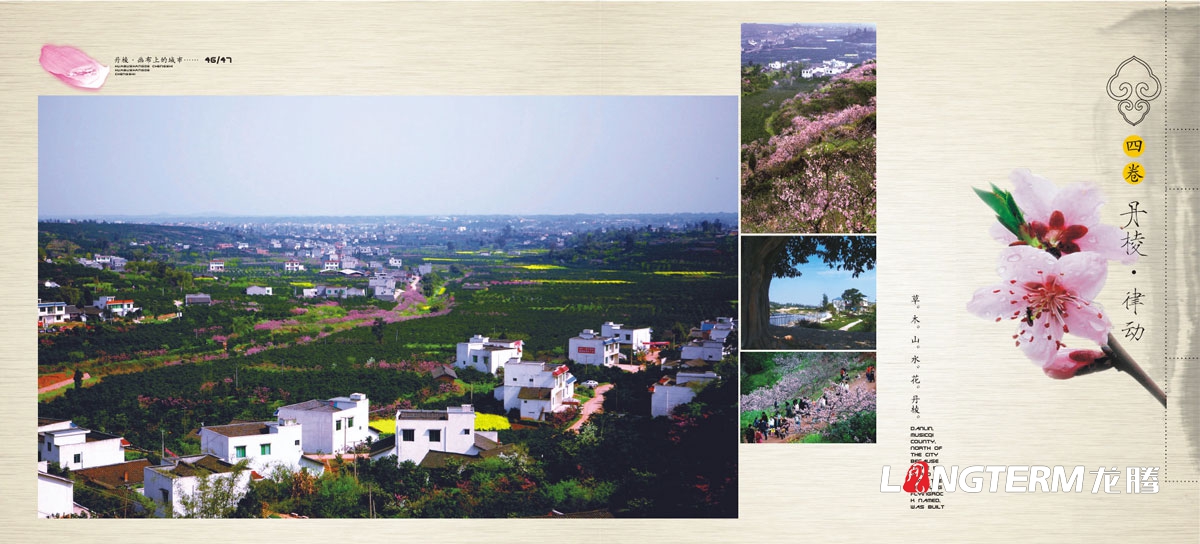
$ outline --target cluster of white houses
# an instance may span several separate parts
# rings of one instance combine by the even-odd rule
[[[494,390],[495,398],[503,402],[505,411],[517,410],[522,418],[542,420],[554,413],[563,411],[577,403],[574,399],[574,386],[576,379],[568,370],[568,366],[534,361],[523,361],[524,345],[522,340],[495,340],[476,334],[466,342],[458,343],[455,366],[461,368],[469,368],[495,375],[503,374],[503,383]]]
[[[72,481],[50,473],[48,463],[55,463],[90,480],[104,480],[123,487],[141,486],[140,492],[155,502],[155,516],[185,515],[188,496],[196,493],[202,478],[233,478],[236,496],[244,494],[251,480],[266,476],[279,467],[294,471],[305,469],[320,475],[331,458],[366,456],[377,459],[396,455],[398,464],[408,461],[424,466],[443,466],[446,459],[487,457],[507,450],[498,443],[496,432],[475,431],[475,413],[472,405],[452,406],[443,410],[397,410],[395,435],[380,441],[378,432],[369,427],[369,399],[362,393],[325,400],[312,400],[279,408],[272,422],[236,422],[225,425],[204,426],[200,430],[201,454],[164,458],[162,464],[152,466],[144,459],[125,462],[125,448],[131,445],[122,438],[79,427],[69,420],[39,419],[38,435],[39,463],[39,517],[46,517],[85,513],[84,509],[73,502]],[[354,453],[369,443],[370,453]],[[554,375],[561,381],[562,371]]]
[[[731,333],[736,330],[736,319],[724,317],[702,322],[700,327],[691,330],[689,343],[683,346],[680,353],[681,361],[675,365],[680,370],[673,376],[663,376],[651,389],[651,417],[668,416],[679,406],[692,401],[700,389],[710,382],[718,379],[718,375],[707,368],[710,363],[721,360],[732,351],[726,344]]]
[[[689,342],[682,347],[680,358],[685,361],[697,359],[708,361],[718,361],[730,354],[732,348],[726,344],[729,336],[736,328],[736,319],[725,317],[718,317],[717,319],[702,322],[700,328],[693,328],[689,336]]]
[[[125,448],[131,444],[120,437],[79,427],[69,420],[59,420],[39,417],[37,429],[39,473],[38,488],[38,517],[77,515],[87,515],[86,511],[73,501],[73,486],[72,481],[50,473],[49,464],[54,463],[64,468],[76,471],[125,463]]]
[[[78,307],[62,302],[44,302],[39,298],[38,303],[38,325],[40,329],[56,324],[71,321],[86,322],[92,320],[104,320],[107,316],[124,317],[142,309],[133,305],[134,301],[130,299],[120,299],[110,296],[100,296],[88,307]]]

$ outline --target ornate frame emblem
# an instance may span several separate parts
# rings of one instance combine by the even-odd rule
[[[1132,56],[1120,64],[1113,75],[1109,78],[1106,89],[1109,97],[1118,102],[1117,107],[1118,111],[1129,124],[1135,126],[1144,120],[1150,109],[1149,102],[1157,98],[1162,90],[1161,81],[1154,75],[1150,66],[1136,56]]]

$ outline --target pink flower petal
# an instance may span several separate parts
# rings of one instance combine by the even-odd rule
[[[1123,246],[1126,233],[1114,225],[1099,224],[1089,228],[1089,233],[1079,239],[1078,243],[1082,251],[1096,252],[1110,260],[1118,261],[1124,264],[1135,264],[1139,256],[1137,252],[1131,252]]]
[[[1027,169],[1016,169],[1009,176],[1014,186],[1013,197],[1019,207],[1022,211],[1026,222],[1037,220],[1046,221],[1054,210],[1050,206],[1057,192],[1057,188],[1051,181],[1033,174]]]
[[[1057,327],[1051,322],[1049,314],[1044,313],[1034,321],[1032,326],[1024,325],[1021,330],[1029,332],[1020,337],[1020,348],[1032,361],[1040,366],[1044,366],[1053,358],[1059,347],[1063,333],[1062,327]]]
[[[1096,184],[1085,182],[1070,184],[1057,191],[1050,203],[1050,209],[1063,212],[1067,225],[1082,225],[1087,226],[1100,223],[1098,209],[1105,202]]]
[[[1055,272],[1061,276],[1063,284],[1067,289],[1074,292],[1078,297],[1088,300],[1094,299],[1100,292],[1105,282],[1107,274],[1107,260],[1101,255],[1091,252],[1081,252],[1062,256],[1054,268]]]
[[[1020,293],[1014,295],[1010,293],[1010,285],[996,285],[978,289],[967,306],[968,311],[978,316],[991,320],[1012,318],[1015,312],[1023,311],[1024,306],[1020,301]]]
[[[1012,246],[1004,249],[1000,252],[997,271],[1001,278],[1010,283],[1015,280],[1019,284],[1033,281],[1040,282],[1056,265],[1057,260],[1051,255],[1045,251],[1028,246]]]
[[[108,68],[78,49],[70,46],[57,46],[48,44],[43,46],[39,60],[42,67],[48,72],[69,85],[80,89],[96,90],[103,86],[109,72]]]
[[[1111,329],[1111,323],[1103,309],[1098,303],[1093,302],[1079,306],[1074,306],[1067,309],[1066,315],[1063,320],[1068,329],[1069,333],[1090,340],[1099,344],[1105,344]]]

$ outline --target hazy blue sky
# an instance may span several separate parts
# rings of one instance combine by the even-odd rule
[[[736,97],[44,97],[39,99],[39,216],[60,218],[105,215],[191,214],[292,215],[518,214],[685,212],[737,212],[738,114]]]
[[[851,272],[830,269],[824,262],[815,257],[812,262],[797,267],[803,274],[797,278],[774,278],[770,284],[769,300],[773,302],[819,305],[823,294],[827,294],[831,300],[840,297],[845,290],[855,288],[864,294],[869,301],[876,302],[876,273],[874,269],[865,271],[856,278],[852,278]]]

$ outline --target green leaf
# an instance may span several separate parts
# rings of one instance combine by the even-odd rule
[[[1008,230],[1020,238],[1020,227],[1024,222],[1022,213],[1015,203],[1011,193],[1000,189],[993,184],[991,193],[978,189],[973,189],[976,193],[996,214],[997,220]]]

